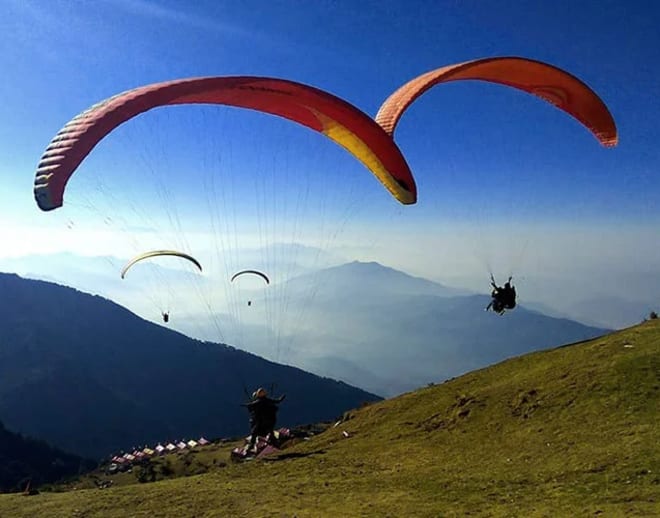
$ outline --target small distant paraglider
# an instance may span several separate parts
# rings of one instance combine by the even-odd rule
[[[264,273],[260,271],[256,270],[243,270],[234,274],[231,278],[230,282],[233,282],[237,278],[241,276],[246,274],[250,274],[255,275],[261,277],[265,281],[267,285],[270,284],[270,280],[268,276]],[[252,306],[252,300],[247,300],[247,306],[250,307]]]
[[[131,259],[124,267],[121,272],[121,278],[124,279],[128,271],[132,266],[141,261],[148,258],[164,256],[169,256],[180,257],[189,261],[192,263],[202,272],[202,266],[195,258],[187,254],[173,250],[155,250],[140,254]],[[167,311],[162,311],[161,315],[164,323],[169,323],[169,310]]]

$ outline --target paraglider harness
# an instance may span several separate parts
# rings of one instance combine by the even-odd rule
[[[266,391],[260,388],[252,394],[252,399],[249,403],[241,405],[247,407],[250,414],[250,424],[251,434],[247,449],[253,449],[256,445],[259,437],[263,437],[267,438],[267,443],[277,446],[277,438],[274,432],[274,428],[277,420],[278,405],[287,397],[284,395],[274,399],[269,398]]]
[[[516,292],[515,287],[511,285],[512,276],[511,275],[503,287],[498,287],[495,282],[493,275],[491,273],[491,285],[493,289],[491,293],[492,300],[486,308],[486,312],[491,309],[495,312],[501,315],[504,314],[506,310],[510,310],[516,308]]]

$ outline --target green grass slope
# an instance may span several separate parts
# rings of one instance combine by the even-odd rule
[[[345,422],[282,452],[281,456],[236,465],[228,461],[231,444],[170,459],[172,473],[182,472],[182,463],[192,467],[187,476],[150,483],[137,483],[136,473],[120,475],[125,478],[109,489],[87,489],[30,496],[0,495],[0,516],[56,516],[81,517],[170,516],[174,517],[295,516],[300,517],[407,516],[660,516],[660,321],[653,321],[601,338],[515,358],[459,378],[351,412]],[[193,476],[194,469],[209,472]]]

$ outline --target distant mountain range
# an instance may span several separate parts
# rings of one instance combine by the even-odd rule
[[[379,397],[343,383],[318,377],[295,368],[276,364],[226,345],[201,342],[161,326],[147,322],[111,301],[56,284],[25,279],[9,274],[0,274],[0,418],[10,429],[42,439],[62,449],[89,457],[99,457],[133,446],[180,438],[242,435],[248,432],[247,413],[240,405],[256,386],[274,387],[277,393],[285,392],[288,396],[281,408],[280,424],[289,425],[332,419],[346,410]]]
[[[354,262],[303,274],[271,287],[271,303],[281,305],[281,315],[288,323],[280,327],[276,347],[264,339],[266,320],[245,321],[243,347],[298,368],[284,366],[227,345],[200,341],[142,319],[109,300],[55,284],[0,273],[0,417],[11,429],[47,440],[66,451],[96,457],[141,444],[187,437],[233,435],[247,433],[246,412],[239,405],[256,386],[265,385],[290,395],[282,407],[281,423],[290,425],[330,419],[363,402],[393,395],[433,382],[438,382],[519,354],[598,336],[609,331],[519,307],[503,316],[484,311],[489,298],[449,287],[375,263]],[[254,316],[265,301],[254,299]],[[83,275],[96,271],[92,266]]]
[[[302,311],[304,315],[298,332],[289,337],[293,363],[313,372],[340,379],[385,396],[390,396],[432,382],[438,382],[519,354],[602,335],[607,329],[587,326],[565,318],[554,318],[520,307],[502,316],[483,311],[489,301],[488,296],[470,294],[373,263],[352,262],[317,273],[323,280],[312,304],[300,309],[295,302],[303,299],[295,295],[307,292],[312,278],[308,275],[292,279],[289,283],[290,311]]]

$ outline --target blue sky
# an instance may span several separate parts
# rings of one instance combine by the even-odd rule
[[[0,152],[5,159],[1,179],[12,190],[29,193],[30,173],[47,142],[65,121],[94,102],[125,89],[155,81],[197,75],[268,75],[295,79],[333,92],[373,115],[389,93],[416,74],[449,63],[490,55],[522,55],[548,61],[575,73],[593,87],[611,108],[620,129],[621,145],[616,150],[601,150],[589,133],[564,114],[518,92],[483,84],[447,85],[428,94],[404,118],[396,137],[415,171],[420,187],[420,200],[435,199],[438,194],[424,185],[444,185],[452,168],[501,178],[533,167],[542,187],[554,187],[564,199],[576,202],[589,190],[589,216],[638,217],[641,208],[657,217],[658,209],[648,195],[660,191],[660,176],[653,172],[659,156],[657,122],[660,109],[655,95],[660,85],[659,72],[653,67],[660,59],[660,37],[656,29],[660,9],[655,2],[503,2],[200,2],[189,3],[142,0],[61,1],[43,2],[3,0],[2,40],[0,93],[4,100],[0,113]],[[458,192],[471,183],[457,174]]]
[[[405,114],[395,137],[411,166],[419,187],[419,204],[400,208],[360,164],[322,137],[274,118],[232,110],[216,111],[201,109],[155,113],[120,130],[92,153],[67,200],[80,204],[106,172],[105,192],[125,187],[127,202],[157,209],[164,198],[143,196],[155,176],[177,195],[178,217],[192,222],[208,216],[208,207],[194,199],[200,191],[181,170],[217,160],[216,142],[222,150],[225,186],[234,201],[247,193],[265,195],[276,188],[262,183],[287,169],[280,205],[263,205],[261,209],[274,212],[301,196],[296,180],[303,171],[313,171],[311,201],[324,203],[328,226],[348,210],[359,211],[351,222],[362,234],[341,242],[344,248],[358,250],[366,235],[390,232],[373,247],[372,258],[432,277],[441,250],[454,249],[446,268],[460,264],[461,240],[471,232],[482,236],[486,224],[529,225],[521,234],[530,235],[530,223],[561,240],[563,257],[575,242],[594,247],[579,260],[597,270],[603,255],[598,231],[608,236],[613,248],[623,246],[616,236],[626,234],[626,248],[633,234],[644,247],[660,221],[660,128],[660,70],[660,5],[653,1],[381,1],[207,1],[185,2],[162,0],[0,0],[0,158],[5,244],[14,243],[25,253],[48,253],[58,248],[35,228],[75,221],[89,233],[65,239],[49,234],[65,248],[84,242],[90,254],[97,221],[74,214],[40,214],[32,198],[33,171],[45,146],[66,121],[95,102],[126,89],[161,80],[204,75],[263,75],[293,79],[332,92],[373,115],[388,94],[416,75],[447,64],[494,55],[518,55],[550,62],[580,77],[602,97],[615,117],[621,138],[618,148],[603,149],[589,132],[565,114],[530,96],[495,85],[471,83],[445,85],[428,93]],[[310,237],[318,230],[318,211],[310,207],[304,217]],[[97,212],[118,210],[114,198],[93,198]],[[258,217],[256,206],[244,204],[235,209]],[[657,247],[648,252],[649,266],[660,257]],[[32,237],[17,229],[20,221],[35,232]],[[112,241],[109,237],[98,250],[105,254]],[[292,205],[286,205],[290,219],[298,217]],[[609,261],[600,272],[615,271]],[[145,218],[130,224],[149,225]],[[547,251],[558,247],[544,241]],[[595,236],[589,245],[583,235]]]

